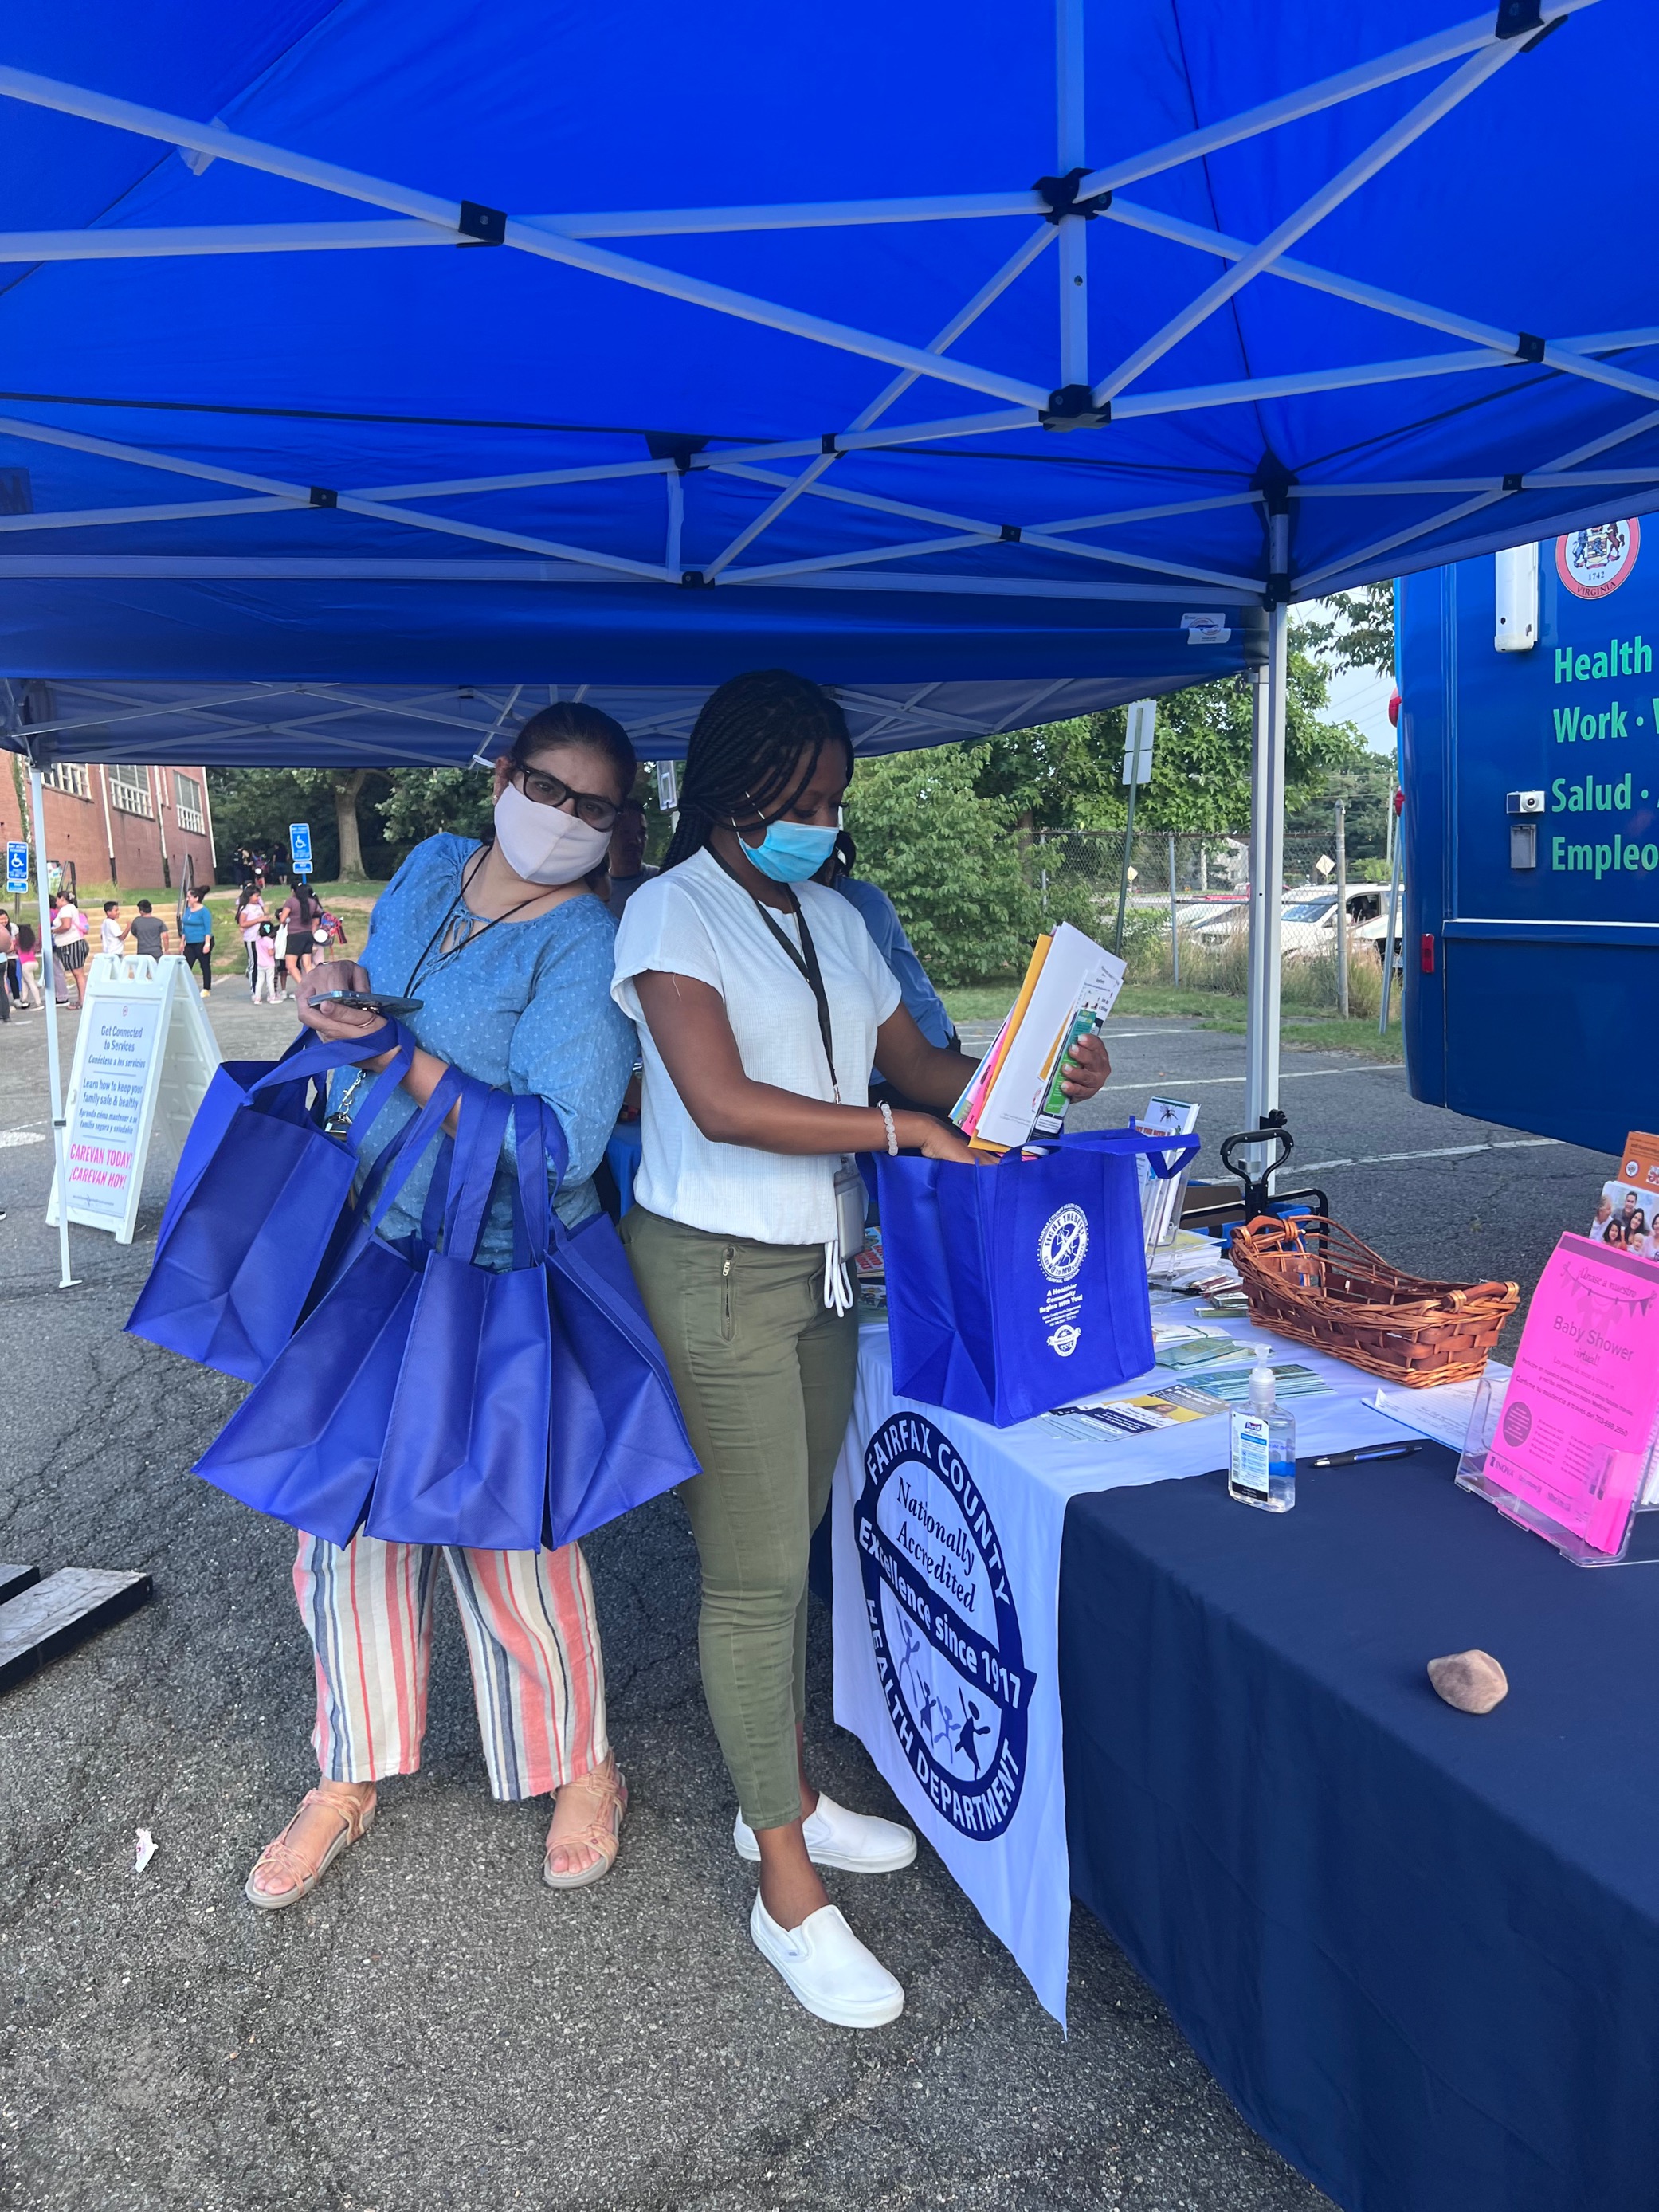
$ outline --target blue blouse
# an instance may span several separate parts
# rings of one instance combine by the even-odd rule
[[[362,962],[378,990],[421,999],[422,1009],[404,1023],[423,1048],[478,1081],[517,1093],[538,1093],[557,1116],[569,1147],[569,1164],[555,1206],[561,1219],[572,1227],[599,1211],[592,1178],[611,1135],[638,1048],[635,1030],[610,997],[616,926],[599,898],[583,893],[528,920],[474,924],[471,942],[441,957],[437,949],[446,917],[459,908],[463,866],[481,848],[474,840],[441,833],[416,847],[376,902]],[[508,1171],[502,1167],[477,1256],[495,1267],[511,1265],[512,1218]],[[392,1240],[417,1231],[436,1146],[404,1185],[380,1228]],[[417,1109],[409,1092],[399,1085],[377,1117],[362,1146],[368,1164]],[[334,1079],[331,1103],[338,1103],[355,1073],[348,1069]]]

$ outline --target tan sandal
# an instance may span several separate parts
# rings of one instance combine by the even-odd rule
[[[263,1911],[282,1910],[302,1899],[315,1889],[331,1864],[345,1848],[361,1840],[374,1823],[376,1800],[373,1795],[365,1802],[355,1793],[358,1785],[325,1782],[306,1794],[295,1816],[277,1838],[265,1846],[250,1873],[244,1893],[248,1903]],[[289,1839],[308,1808],[319,1804],[341,1820],[342,1827],[314,1863],[309,1863]],[[286,1877],[284,1887],[263,1891],[257,1885],[261,1871]]]
[[[566,1785],[557,1795],[561,1802],[568,1791],[580,1791],[592,1802],[592,1816],[584,1826],[555,1838],[550,1825],[545,1849],[543,1877],[545,1886],[556,1890],[574,1890],[599,1881],[612,1869],[619,1850],[620,1832],[629,1799],[627,1784],[611,1753],[604,1766]],[[585,1851],[593,1854],[572,1872],[555,1872],[550,1863],[554,1849],[574,1854]]]

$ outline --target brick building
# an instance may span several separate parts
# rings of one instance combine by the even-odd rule
[[[181,884],[187,855],[197,883],[211,886],[216,873],[213,835],[205,769],[59,763],[45,771],[43,798],[48,860],[58,864],[83,896],[93,890],[149,889]],[[25,837],[33,847],[32,828],[27,822],[27,780],[20,763],[15,773],[0,779],[0,818],[5,838]]]

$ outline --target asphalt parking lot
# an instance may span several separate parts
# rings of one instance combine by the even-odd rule
[[[147,1568],[156,1595],[145,1610],[0,1700],[0,2204],[43,2212],[178,2206],[196,2212],[416,2212],[416,2207],[674,2208],[688,2212],[950,2205],[970,2212],[1307,2212],[1326,2202],[1248,2130],[1103,1930],[1079,1910],[1066,2039],[933,1857],[884,1881],[832,1877],[832,1894],[908,1986],[908,2009],[893,2028],[859,2038],[801,2013],[748,1942],[749,1879],[730,1849],[731,1801],[696,1682],[695,1559],[682,1511],[671,1499],[601,1533],[590,1547],[605,1643],[612,1729],[635,1794],[617,1873],[589,1892],[555,1897],[538,1884],[544,1808],[489,1802],[453,1613],[441,1602],[427,1757],[422,1774],[386,1788],[375,1832],[297,1910],[261,1917],[240,1896],[246,1867],[312,1779],[308,1656],[288,1587],[291,1539],[186,1471],[234,1403],[237,1387],[120,1334],[146,1252],[76,1231],[77,1290],[57,1290],[56,1238],[41,1222],[49,1171],[40,1016],[0,1029],[1,1559]],[[1582,1224],[1612,1162],[1414,1104],[1401,1070],[1330,1054],[1288,1053],[1285,1091],[1301,1165],[1318,1166],[1340,1217],[1391,1258],[1425,1274],[1534,1278],[1560,1228]],[[1115,1074],[1094,1116],[1120,1121],[1154,1088],[1195,1089],[1212,1141],[1240,1119],[1243,1041],[1176,1021],[1122,1021],[1111,1041]],[[838,1798],[891,1811],[859,1746],[830,1723],[827,1620],[817,1614],[811,1672],[816,1772]],[[222,988],[213,1017],[227,1048],[287,1039],[287,1018]],[[160,1848],[135,1875],[133,1832],[142,1823]]]

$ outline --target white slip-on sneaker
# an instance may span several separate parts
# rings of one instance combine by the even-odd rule
[[[811,1861],[817,1865],[856,1874],[879,1874],[900,1870],[913,1863],[916,1856],[915,1835],[908,1827],[879,1817],[857,1814],[820,1793],[816,1811],[803,1823],[803,1836]],[[755,1833],[739,1813],[734,1824],[733,1843],[739,1857],[757,1863],[761,1854]]]
[[[794,1931],[781,1928],[767,1911],[757,1892],[750,1915],[750,1933],[757,1948],[781,1975],[797,2000],[809,2013],[831,2024],[855,2029],[872,2028],[891,2023],[903,2010],[904,1993],[901,1984],[855,1936],[838,1908],[829,1905],[811,1913]]]

